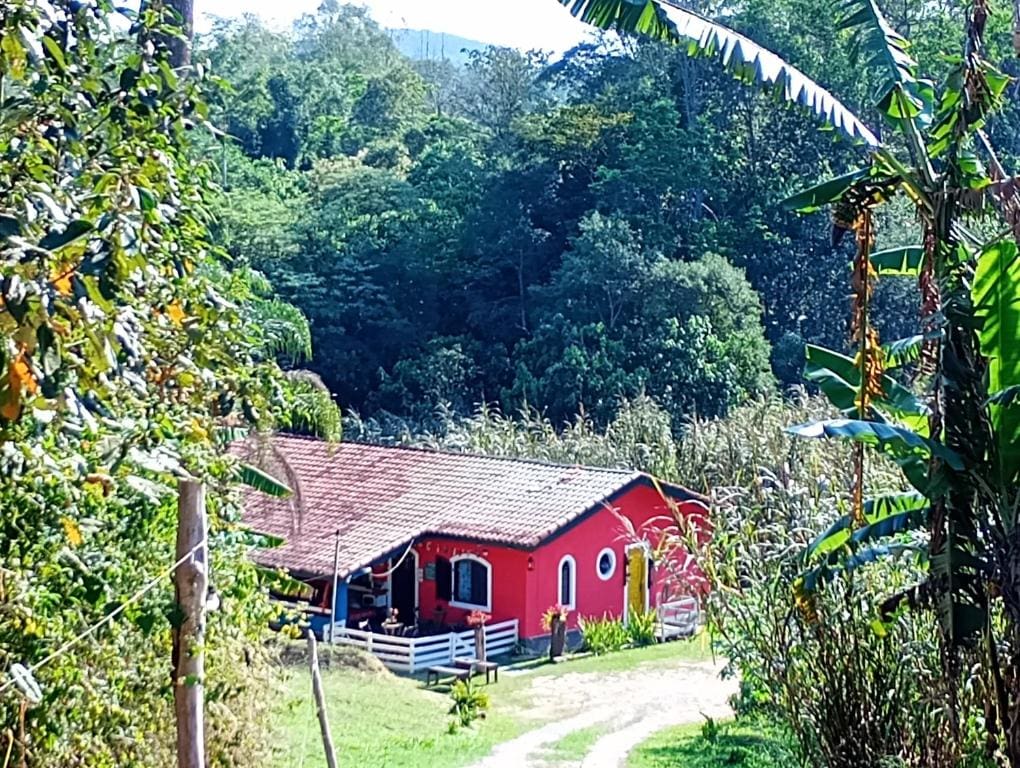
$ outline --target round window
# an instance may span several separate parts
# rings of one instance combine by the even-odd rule
[[[614,551],[609,548],[605,548],[599,554],[597,560],[597,573],[602,580],[607,580],[613,576],[616,566],[616,556]]]

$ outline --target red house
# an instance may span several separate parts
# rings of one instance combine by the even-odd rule
[[[698,573],[677,543],[679,521],[705,523],[706,498],[635,471],[557,465],[537,461],[347,443],[331,444],[309,438],[276,436],[270,452],[295,487],[294,497],[283,500],[252,494],[246,500],[246,523],[253,529],[285,540],[280,546],[255,552],[259,564],[283,569],[308,586],[302,597],[312,605],[312,626],[321,630],[333,609],[336,621],[350,627],[378,627],[394,608],[404,632],[430,634],[461,626],[474,609],[490,614],[492,623],[517,618],[521,641],[540,641],[548,635],[541,625],[542,613],[558,603],[570,610],[569,628],[576,628],[578,616],[627,616],[701,591]]]

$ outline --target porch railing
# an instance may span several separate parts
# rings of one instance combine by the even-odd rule
[[[338,625],[335,630],[336,634],[335,643],[359,648],[374,655],[388,668],[404,672],[415,673],[437,665],[448,665],[456,658],[475,657],[474,630],[419,637],[402,637],[346,628]],[[509,651],[519,642],[518,619],[513,619],[485,625],[485,643],[487,656],[495,656]]]

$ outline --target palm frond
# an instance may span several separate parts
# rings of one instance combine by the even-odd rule
[[[879,147],[880,141],[866,125],[831,93],[791,64],[743,35],[688,10],[653,0],[558,0],[578,18],[602,29],[610,29],[685,46],[689,55],[711,58],[741,80],[758,85],[785,101],[803,107],[852,140],[862,142],[871,147]]]

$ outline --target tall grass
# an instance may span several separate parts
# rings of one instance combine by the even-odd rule
[[[673,479],[677,473],[677,445],[670,416],[649,397],[621,401],[617,415],[604,431],[598,430],[590,418],[581,413],[570,423],[558,425],[534,411],[526,411],[515,416],[505,415],[492,406],[481,405],[473,416],[464,418],[443,409],[438,413],[436,423],[426,430],[416,430],[415,426],[401,421],[365,421],[354,415],[349,416],[344,425],[345,438],[351,439],[546,461],[591,466],[641,469],[664,479]]]

